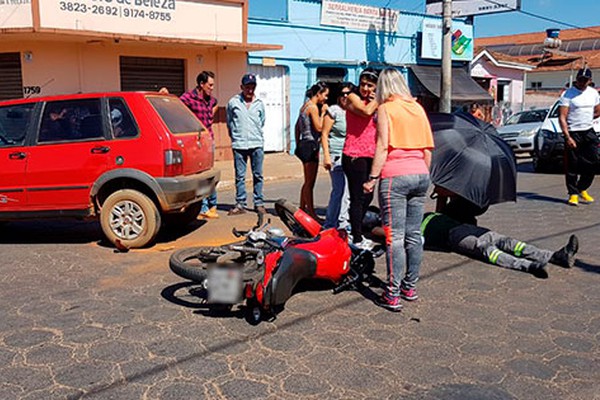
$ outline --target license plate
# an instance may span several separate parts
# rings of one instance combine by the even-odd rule
[[[208,274],[207,290],[208,292],[208,303],[225,304],[236,304],[242,300],[242,276],[240,268],[221,267],[217,266],[209,269]]]

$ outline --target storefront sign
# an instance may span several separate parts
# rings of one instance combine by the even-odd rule
[[[442,20],[430,18],[424,20],[422,30],[421,57],[429,59],[442,59]],[[453,21],[452,26],[452,60],[469,61],[473,60],[473,27],[464,23]]]
[[[323,0],[321,12],[321,25],[328,25],[360,30],[371,30],[391,32],[396,32],[400,13],[399,11],[386,8],[379,8],[335,1]]]
[[[243,9],[241,4],[176,0],[45,0],[40,2],[40,22],[42,28],[50,28],[113,33],[200,40],[242,42]]]
[[[454,17],[459,17],[486,14],[520,10],[521,6],[521,0],[452,0],[452,12]],[[442,15],[442,0],[426,0],[426,14]]]
[[[31,0],[0,0],[0,29],[9,28],[20,28],[31,27],[33,26],[32,17],[32,11]]]

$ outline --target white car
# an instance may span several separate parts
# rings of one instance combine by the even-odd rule
[[[511,146],[515,153],[522,153],[533,152],[534,148],[534,137],[542,125],[542,123],[548,113],[548,109],[536,109],[516,113],[509,117],[505,124],[497,129],[498,135]]]

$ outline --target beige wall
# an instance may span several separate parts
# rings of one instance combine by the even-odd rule
[[[85,92],[120,91],[119,56],[159,57],[184,59],[186,67],[186,87],[190,89],[196,86],[196,75],[203,70],[215,71],[216,77],[215,95],[218,99],[220,108],[214,128],[217,142],[217,159],[231,158],[229,137],[226,130],[224,108],[231,97],[239,92],[240,78],[246,71],[246,53],[238,51],[216,51],[198,46],[136,42],[116,43],[111,40],[93,40],[88,42],[42,41],[38,40],[0,41],[0,52],[21,52],[23,86],[42,86],[40,96]],[[23,55],[26,51],[31,53],[31,58],[28,62]]]

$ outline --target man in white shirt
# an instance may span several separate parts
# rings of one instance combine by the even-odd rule
[[[579,205],[579,196],[586,204],[594,201],[593,197],[588,194],[587,190],[592,184],[596,167],[598,163],[598,148],[599,140],[592,126],[593,119],[600,116],[600,97],[597,90],[589,86],[593,75],[589,68],[583,68],[578,71],[574,86],[565,91],[560,98],[559,121],[565,140],[566,164],[566,184],[569,196],[568,204],[574,206]]]

